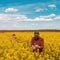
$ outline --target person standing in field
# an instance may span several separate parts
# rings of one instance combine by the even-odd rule
[[[11,37],[11,43],[14,48],[17,41],[17,37],[16,34],[12,34]]]
[[[11,39],[16,40],[17,38],[15,34],[12,34],[12,35]]]
[[[20,38],[17,37],[16,34],[12,34],[11,39],[11,40],[19,43],[20,42]]]
[[[37,31],[35,32],[34,33],[34,37],[32,37],[31,44],[31,46],[33,50],[34,53],[35,51],[40,53],[40,51],[41,53],[44,47],[44,39],[39,36],[39,32]]]

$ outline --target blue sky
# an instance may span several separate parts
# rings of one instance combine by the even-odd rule
[[[0,30],[8,30],[6,29],[11,30],[9,29],[13,30],[17,30],[17,29],[19,30],[22,29],[20,30],[29,29],[27,30],[38,29],[36,30],[41,29],[60,29],[60,0],[1,0],[0,3]]]

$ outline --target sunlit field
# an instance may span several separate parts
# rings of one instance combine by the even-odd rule
[[[43,51],[39,56],[38,52],[36,53],[35,51],[33,54],[32,49],[30,43],[33,36],[34,36],[34,32],[0,32],[0,60],[60,60],[60,32],[50,32],[44,31],[46,32],[40,32],[40,36],[44,39],[44,47]],[[11,39],[12,34],[16,34],[17,38],[16,40]]]

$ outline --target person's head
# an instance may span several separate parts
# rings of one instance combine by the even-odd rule
[[[17,36],[14,34],[12,34],[12,36]]]
[[[34,33],[35,40],[37,41],[39,38],[39,33],[40,32],[36,31]]]
[[[38,37],[39,36],[39,32],[37,31],[35,31],[34,34],[35,37]]]
[[[15,34],[12,34],[12,38],[15,39],[17,38]]]

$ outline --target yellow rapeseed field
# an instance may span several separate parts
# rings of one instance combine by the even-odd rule
[[[43,52],[39,55],[37,51],[37,54],[35,51],[33,54],[32,49],[30,45],[30,42],[33,36],[34,36],[34,32],[0,32],[0,60],[60,60],[60,32],[48,32],[44,31],[46,32],[40,32],[40,36],[44,39],[44,48]],[[12,34],[16,34],[17,38],[16,40],[11,39]]]

